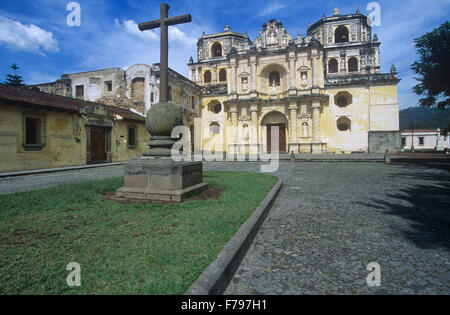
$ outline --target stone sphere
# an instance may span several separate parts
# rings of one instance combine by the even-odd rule
[[[166,103],[160,103],[153,105],[147,114],[146,121],[146,126],[151,136],[171,136],[172,131],[174,127],[178,126],[183,125],[183,118],[182,111],[181,107],[168,102]]]

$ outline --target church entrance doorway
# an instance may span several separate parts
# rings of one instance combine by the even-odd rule
[[[274,145],[274,140],[271,136],[272,130],[277,126],[279,131],[278,139],[279,145],[278,152],[287,152],[287,145],[288,121],[285,115],[278,111],[272,111],[265,115],[261,121],[262,131],[262,141],[266,146],[266,152],[271,153],[275,151],[272,149],[272,145]]]
[[[286,152],[286,124],[268,124],[267,127],[267,151],[268,153],[272,153],[272,128],[277,127],[278,127],[279,131],[278,141],[279,145],[279,152]]]

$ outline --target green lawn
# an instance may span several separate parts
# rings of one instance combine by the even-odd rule
[[[239,228],[250,216],[277,181],[276,177],[260,174],[216,172],[205,172],[204,181],[223,190],[220,199],[186,201],[182,204],[151,204],[145,203],[121,204],[107,199],[104,193],[115,190],[123,185],[123,178],[81,183],[31,192],[0,196],[0,294],[183,294],[209,264],[214,260],[223,247]],[[70,272],[65,269],[71,261],[81,264],[81,288],[69,288],[65,280]]]

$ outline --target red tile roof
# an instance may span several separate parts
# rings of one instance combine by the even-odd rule
[[[115,114],[120,116],[127,120],[145,122],[145,117],[142,116],[135,113],[130,110],[94,102],[85,101],[53,94],[50,94],[34,90],[24,87],[17,87],[2,85],[0,83],[0,101],[10,105],[16,105],[35,106],[52,110],[60,110],[79,113],[85,108],[92,109],[98,107],[99,105],[105,107],[109,114]]]

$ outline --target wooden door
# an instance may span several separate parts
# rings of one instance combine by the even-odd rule
[[[276,127],[275,126],[279,127],[279,152],[286,152],[286,125],[284,124],[274,124],[272,125],[267,125],[267,150],[270,154],[272,150],[271,144],[272,145],[271,137],[271,133],[272,127]]]
[[[100,127],[92,126],[91,128],[90,126],[91,132],[91,144],[90,148],[91,156],[91,162],[105,162],[106,160],[106,129],[102,127]]]

